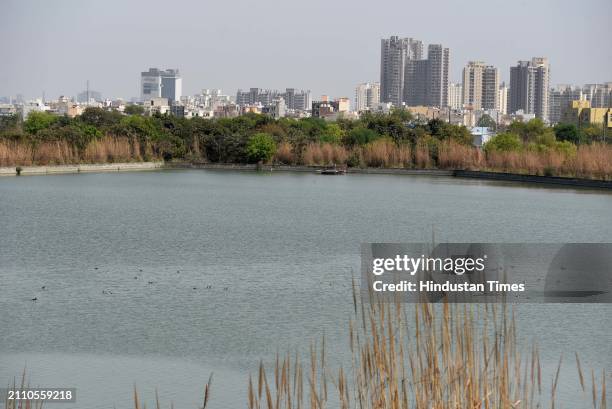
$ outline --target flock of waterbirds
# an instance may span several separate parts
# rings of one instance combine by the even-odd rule
[[[109,289],[102,289],[102,295],[113,295],[113,292]],[[213,290],[213,284],[208,284],[202,288],[209,290]],[[148,280],[146,285],[155,285],[156,281],[152,280]],[[39,288],[42,292],[46,291],[48,288],[45,284]],[[40,299],[38,295],[30,299],[32,302],[36,302]],[[136,275],[132,278],[135,280],[140,280],[143,278]],[[222,287],[222,291],[229,291],[229,287],[227,286]],[[192,286],[192,290],[198,290],[198,286]],[[139,273],[143,273],[144,269],[138,269]],[[179,274],[182,272],[178,269],[175,274]],[[99,267],[94,267],[94,270],[99,270]]]

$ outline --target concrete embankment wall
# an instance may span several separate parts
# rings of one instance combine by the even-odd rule
[[[463,178],[469,178],[504,181],[514,182],[543,184],[567,186],[601,189],[612,189],[612,181],[560,177],[517,174],[496,172],[475,171],[463,170],[454,170],[452,176]]]
[[[479,179],[536,184],[542,184],[575,187],[612,190],[612,181],[559,177],[530,175],[496,172],[457,170],[421,169],[379,168],[348,168],[347,173],[366,174],[424,175]],[[170,168],[185,168],[252,171],[258,170],[304,172],[314,172],[326,168],[321,166],[301,166],[263,165],[259,166],[252,164],[226,164],[175,162],[166,165]]]
[[[301,166],[238,164],[221,164],[192,162],[173,162],[169,163],[159,162],[137,162],[135,163],[89,164],[70,165],[10,167],[0,167],[0,176],[33,175],[68,173],[103,172],[136,171],[153,170],[162,168],[171,169],[205,169],[254,171],[258,170],[298,172],[314,172],[326,168],[322,166]],[[495,172],[460,170],[371,168],[348,168],[347,173],[359,174],[426,175],[478,179],[525,183],[612,190],[612,181],[559,177],[530,175]]]
[[[70,173],[102,172],[134,171],[160,169],[164,166],[164,162],[142,162],[138,163],[122,163],[100,164],[57,165],[55,166],[33,166],[11,167],[0,167],[0,176],[35,175]]]
[[[268,171],[307,172],[314,172],[328,168],[324,166],[284,165],[273,165],[235,164],[199,163],[175,162],[167,164],[167,168],[176,168],[183,169],[188,168],[218,170],[234,170],[253,171],[257,170]],[[348,168],[346,173],[365,174],[383,174],[418,175],[449,176],[453,176],[453,170],[423,169],[380,168]]]

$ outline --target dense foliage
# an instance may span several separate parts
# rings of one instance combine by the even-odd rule
[[[515,122],[504,128],[484,146],[484,154],[472,147],[472,136],[466,127],[449,124],[439,119],[418,121],[406,110],[394,110],[390,114],[364,113],[359,120],[340,119],[332,123],[318,118],[292,119],[288,118],[274,119],[266,115],[248,114],[233,118],[180,118],[169,115],[144,116],[141,107],[130,106],[125,113],[97,108],[87,108],[82,115],[72,118],[41,112],[31,112],[24,122],[16,116],[0,117],[0,166],[86,162],[107,162],[153,160],[190,160],[223,163],[265,163],[323,165],[334,163],[351,166],[438,168],[482,168],[541,173],[545,167],[561,172],[577,174],[578,162],[587,164],[579,166],[586,175],[589,155],[604,155],[596,161],[611,162],[607,156],[612,147],[604,142],[602,128],[589,126],[579,128],[571,124],[559,124],[551,128],[537,118],[526,123]],[[611,173],[600,167],[592,172],[606,176]],[[580,154],[578,147],[592,147],[589,154]],[[478,125],[491,125],[491,117],[485,117]]]

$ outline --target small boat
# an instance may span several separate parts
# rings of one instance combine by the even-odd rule
[[[342,175],[346,173],[347,172],[343,169],[329,168],[330,169],[326,169],[320,170],[320,174],[323,175]]]

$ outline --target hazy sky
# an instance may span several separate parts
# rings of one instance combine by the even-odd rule
[[[41,96],[43,89],[49,99],[61,94],[71,96],[84,89],[86,80],[90,80],[90,87],[109,97],[139,96],[140,72],[150,67],[180,68],[183,79],[183,94],[193,94],[204,88],[221,88],[225,93],[234,94],[237,88],[257,87],[283,89],[287,87],[310,89],[315,97],[323,93],[333,96],[353,96],[355,84],[379,79],[380,39],[391,35],[410,36],[428,43],[441,43],[451,49],[451,81],[459,81],[462,68],[468,60],[481,60],[499,67],[502,79],[507,80],[510,66],[520,59],[529,59],[533,56],[548,56],[551,63],[551,83],[590,83],[612,81],[611,23],[612,1],[608,0],[396,0],[363,1],[359,0],[163,0],[106,0],[100,1],[78,0],[0,0],[0,33],[1,37],[0,96],[23,94],[27,97]]]

